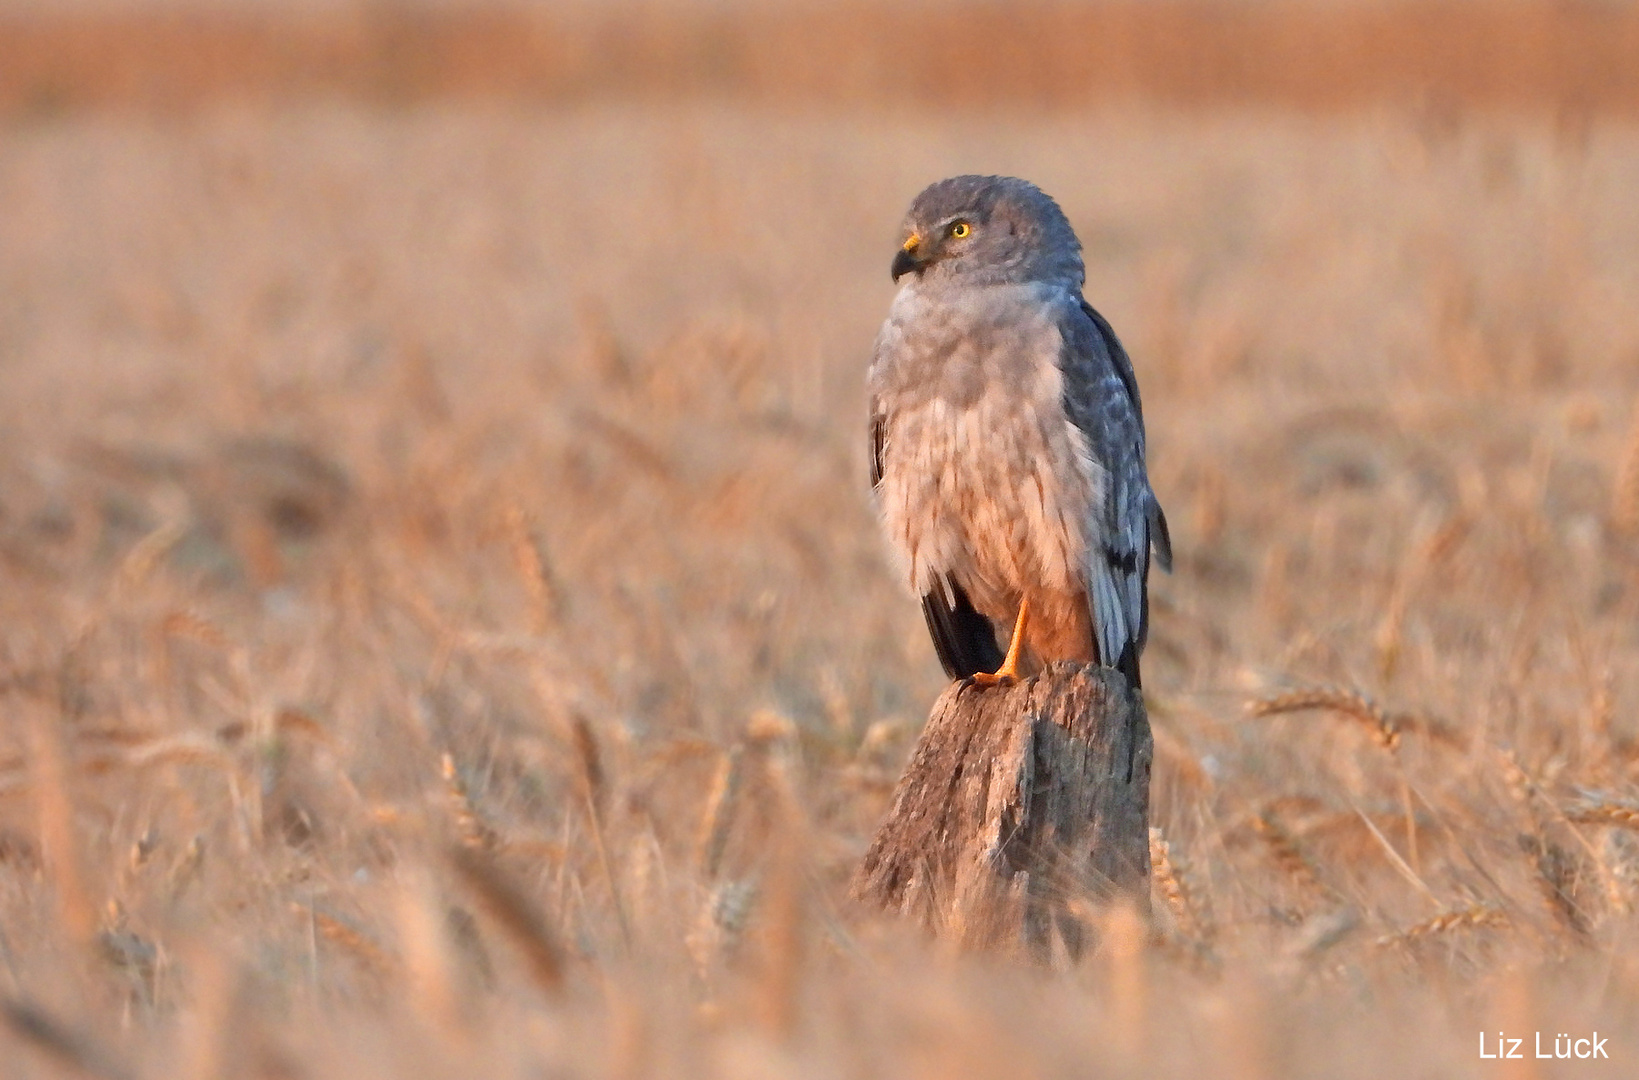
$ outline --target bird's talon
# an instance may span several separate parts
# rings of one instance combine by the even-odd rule
[[[1022,600],[1008,652],[1001,666],[995,673],[977,672],[971,677],[975,685],[987,687],[1012,684],[1018,680],[1018,667],[1025,630],[1028,620],[1029,605],[1027,600]]]

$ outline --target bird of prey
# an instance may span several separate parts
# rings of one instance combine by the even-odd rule
[[[1139,393],[1132,364],[1109,324],[1083,297],[1084,269],[1079,241],[1061,208],[1035,185],[1016,178],[967,175],[934,182],[913,200],[891,271],[898,290],[875,344],[869,375],[871,477],[883,524],[913,589],[920,595],[929,630],[946,674],[988,685],[1014,680],[1054,660],[1092,661],[1120,670],[1136,689],[1148,620],[1147,578],[1151,555],[1170,570],[1171,550],[1165,517],[1148,481]],[[997,638],[1011,624],[1011,639]]]

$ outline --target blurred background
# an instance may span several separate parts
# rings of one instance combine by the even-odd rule
[[[0,0],[0,990],[15,1075],[1131,1075],[1478,1075],[1477,1030],[1611,1031],[1611,1058],[1639,1058],[1639,845],[1639,302],[1639,5],[1621,0],[1241,0],[849,3],[674,0],[524,4],[489,0]],[[959,958],[848,906],[845,887],[942,680],[915,602],[892,576],[867,494],[862,383],[904,208],[925,183],[962,171],[1023,175],[1060,200],[1087,248],[1087,294],[1128,344],[1144,392],[1153,482],[1172,522],[1178,570],[1158,578],[1145,684],[1156,735],[1156,924],[1044,977],[992,958]]]

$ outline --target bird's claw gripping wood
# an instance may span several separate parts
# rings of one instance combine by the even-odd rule
[[[1010,645],[1003,663],[994,673],[976,673],[972,678],[975,684],[981,686],[990,686],[1010,684],[1018,680],[1018,664],[1028,619],[1029,604],[1027,598],[1021,601]]]

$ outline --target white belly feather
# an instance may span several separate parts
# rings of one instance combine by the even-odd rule
[[[936,367],[904,381],[886,377],[878,383],[879,406],[885,423],[880,508],[911,587],[918,592],[946,591],[946,574],[963,585],[977,610],[999,620],[1010,620],[1021,596],[1085,595],[1085,555],[1093,510],[1104,498],[1105,471],[1091,458],[1084,435],[1067,421],[1062,405],[1062,379],[1055,360],[1059,345],[1057,328],[1045,322],[1019,327],[979,355],[959,348],[935,359]]]

